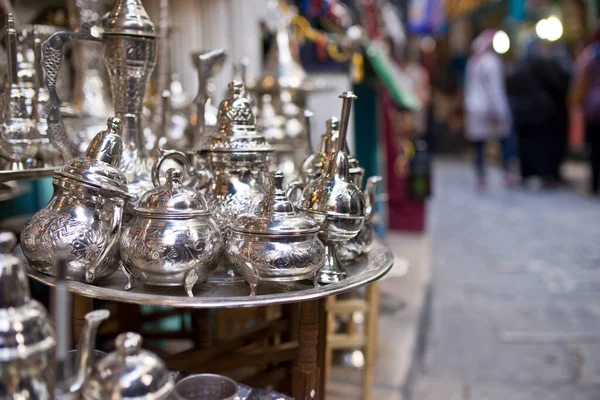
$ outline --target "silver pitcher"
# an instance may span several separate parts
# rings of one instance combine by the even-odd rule
[[[323,284],[335,283],[345,278],[347,274],[337,257],[336,243],[350,240],[359,233],[364,224],[365,210],[365,202],[363,194],[360,190],[350,179],[348,157],[344,151],[352,100],[357,97],[351,92],[345,92],[340,96],[343,100],[340,128],[336,152],[330,156],[325,173],[319,178],[307,186],[302,193],[299,208],[313,218],[320,224],[319,237],[326,247],[326,258],[323,268],[317,273],[316,282]]]
[[[248,99],[244,95],[244,85],[237,80],[229,84],[229,97],[220,103],[218,115],[218,126],[216,132],[205,136],[202,140],[199,155],[206,162],[206,166],[212,175],[211,183],[207,193],[210,208],[214,210],[214,215],[226,240],[229,236],[231,226],[239,214],[251,212],[262,198],[266,187],[269,165],[269,158],[272,148],[261,133],[257,132],[255,124],[255,117]]]
[[[47,274],[53,274],[53,268],[56,263],[57,248],[66,247],[72,258],[69,262],[68,279],[90,282],[108,275],[117,269],[118,241],[121,229],[124,204],[129,197],[126,178],[118,168],[121,156],[122,144],[119,135],[122,128],[120,119],[110,117],[106,131],[99,132],[89,146],[85,157],[73,159],[53,175],[54,194],[49,203],[29,220],[21,235],[21,243],[24,254],[34,269]]]
[[[36,123],[31,117],[32,106],[31,102],[32,94],[28,95],[19,83],[17,60],[17,34],[12,13],[8,15],[6,32],[8,63],[8,80],[4,92],[0,125],[0,156],[9,161],[6,169],[13,170],[24,170],[33,161],[37,154],[41,143],[41,136]]]
[[[105,400],[109,399],[130,400],[167,400],[174,388],[174,381],[171,373],[167,368],[164,362],[155,354],[142,348],[142,337],[137,333],[126,332],[118,336],[115,340],[115,351],[109,354],[95,364],[91,374],[82,391],[82,399],[87,400]]]
[[[155,26],[150,20],[140,0],[118,0],[112,11],[103,18],[104,33],[101,39],[91,34],[91,24],[85,21],[77,32],[57,32],[43,44],[44,67],[47,87],[52,91],[60,65],[64,46],[71,39],[85,40],[104,43],[104,63],[109,75],[115,115],[123,121],[123,128],[121,136],[123,143],[123,154],[120,167],[125,173],[128,181],[129,191],[134,197],[134,204],[142,193],[152,188],[151,172],[153,161],[147,148],[141,122],[142,107],[147,84],[156,63],[156,39]],[[62,142],[67,139],[61,117],[57,113],[57,132],[52,134]],[[57,100],[51,96],[52,107],[56,108]]]
[[[290,282],[306,279],[312,280],[316,272],[323,264],[325,257],[325,248],[317,237],[319,226],[313,219],[301,214],[297,214],[283,187],[284,174],[279,171],[270,174],[270,183],[263,200],[259,203],[256,213],[240,215],[232,228],[232,236],[226,243],[226,256],[228,263],[238,275],[242,276],[249,284],[253,296],[256,287],[260,281]]]
[[[134,216],[125,229],[121,238],[120,251],[126,275],[145,284],[156,286],[183,286],[190,297],[194,296],[192,290],[195,284],[204,282],[210,273],[216,266],[223,249],[223,239],[202,194],[182,184],[181,170],[175,169],[168,169],[165,184],[161,185],[158,178],[160,163],[154,165],[155,188],[143,195],[134,210]],[[131,278],[126,288],[132,287]]]
[[[54,328],[47,312],[41,304],[31,298],[27,276],[19,260],[11,254],[16,244],[16,238],[13,233],[4,232],[0,234],[0,322],[0,390],[0,399],[29,399],[48,400],[52,399],[54,375],[53,363],[53,353],[56,341]]]

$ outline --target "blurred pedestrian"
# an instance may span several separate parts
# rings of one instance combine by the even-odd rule
[[[584,49],[577,59],[575,69],[575,75],[571,92],[571,101],[575,106],[580,106],[583,110],[585,124],[586,138],[589,147],[590,153],[591,183],[590,187],[592,194],[598,194],[600,187],[600,25],[597,27],[590,44]]]
[[[492,47],[495,30],[486,30],[475,39],[472,44],[472,54],[467,64],[465,79],[465,93],[464,98],[466,118],[466,136],[473,143],[478,189],[484,189],[486,185],[485,162],[485,147],[487,142],[491,140],[499,140],[502,148],[502,165],[505,172],[505,183],[508,187],[515,182],[510,170],[511,146],[509,138],[511,130],[511,118],[505,86],[502,60],[495,52]]]
[[[567,61],[557,56],[550,44],[531,35],[523,44],[515,67],[508,75],[507,84],[515,130],[518,136],[521,177],[524,184],[529,178],[536,177],[541,178],[543,185],[552,186],[561,181],[560,166],[565,155],[568,127],[567,98],[570,74]]]

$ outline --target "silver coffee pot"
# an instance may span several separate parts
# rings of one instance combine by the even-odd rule
[[[226,245],[226,256],[228,263],[238,275],[242,276],[250,285],[252,295],[260,281],[290,282],[306,279],[312,280],[316,272],[323,264],[325,257],[325,248],[317,237],[319,225],[307,215],[297,214],[283,187],[284,174],[279,171],[271,174],[268,188],[255,213],[240,215],[233,226],[231,236]]]
[[[72,159],[53,175],[54,194],[50,202],[29,220],[21,235],[21,246],[24,254],[33,268],[41,272],[53,275],[53,269],[57,261],[57,249],[63,247],[67,249],[71,258],[67,274],[69,279],[87,282],[110,275],[117,268],[118,244],[121,228],[124,205],[129,196],[126,178],[118,168],[121,157],[122,145],[120,135],[122,127],[119,118],[109,118],[107,129],[98,133],[89,146],[85,157]]]
[[[322,284],[336,283],[345,278],[347,274],[337,257],[336,243],[350,240],[359,233],[363,225],[365,216],[365,203],[363,194],[360,190],[350,179],[348,157],[344,150],[351,108],[351,102],[357,97],[351,92],[345,92],[340,96],[343,101],[339,135],[337,145],[337,151],[329,157],[325,173],[306,187],[303,191],[300,201],[299,209],[305,212],[320,224],[319,237],[326,247],[326,257],[324,265],[317,274],[316,281]]]
[[[123,144],[123,154],[120,167],[125,173],[128,181],[129,192],[134,196],[134,204],[142,193],[152,188],[151,172],[153,161],[147,148],[144,134],[141,124],[141,115],[145,91],[152,71],[156,63],[156,39],[155,26],[150,20],[140,0],[118,0],[113,9],[103,19],[103,37],[99,38],[92,35],[90,23],[85,21],[77,32],[59,32],[50,37],[43,46],[44,67],[47,85],[51,92],[51,107],[56,108],[61,101],[52,95],[63,52],[64,45],[71,39],[87,40],[104,44],[104,63],[108,73],[112,92],[115,115],[123,121],[123,128],[121,136]],[[61,141],[67,140],[60,114],[56,113],[57,130],[53,135]]]
[[[32,162],[36,156],[40,147],[42,139],[35,120],[31,117],[32,105],[31,100],[33,96],[27,92],[19,83],[17,59],[17,35],[13,15],[9,13],[7,18],[6,39],[8,62],[8,78],[3,97],[0,124],[0,156],[9,161],[6,169],[13,170],[21,170],[27,168],[27,164]]]
[[[217,130],[211,134],[205,135],[201,142],[199,153],[212,177],[207,193],[210,208],[214,210],[214,215],[226,240],[229,236],[231,226],[239,214],[250,212],[262,198],[266,187],[269,165],[269,158],[272,148],[261,133],[256,130],[255,119],[249,100],[244,96],[244,85],[237,80],[229,84],[229,96],[219,105]]]
[[[103,358],[95,364],[90,375],[85,384],[82,393],[82,399],[87,400],[105,400],[109,399],[128,400],[166,400],[174,389],[174,381],[164,362],[155,354],[142,348],[142,338],[139,334],[128,332],[119,335],[115,340],[116,350]]]
[[[20,262],[16,257],[10,254],[16,245],[16,237],[11,232],[0,232],[0,322],[0,390],[0,398],[7,399],[32,399],[49,400],[53,398],[52,394],[54,377],[53,360],[53,353],[56,341],[54,328],[51,320],[46,310],[41,304],[30,297],[28,279]]]

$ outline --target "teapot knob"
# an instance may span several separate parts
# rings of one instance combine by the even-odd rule
[[[241,97],[244,91],[244,86],[243,82],[235,80],[229,83],[229,90],[233,98],[236,98]]]
[[[123,356],[131,355],[137,353],[141,349],[142,339],[141,335],[131,332],[126,332],[118,335],[115,341],[116,348],[118,353]]]
[[[17,242],[16,236],[11,232],[0,232],[0,253],[4,254],[11,253],[16,246]]]
[[[283,172],[281,171],[277,171],[273,173],[272,172],[273,185],[276,191],[283,191],[283,187],[284,179],[285,177]]]
[[[108,130],[112,133],[119,135],[121,131],[122,123],[121,119],[120,119],[116,117],[112,117],[108,118],[107,123]]]
[[[178,169],[174,168],[169,168],[166,173],[166,177],[167,185],[181,184],[182,180],[182,171]]]

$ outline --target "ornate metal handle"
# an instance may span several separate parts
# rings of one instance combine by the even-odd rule
[[[50,97],[45,110],[47,115],[48,131],[48,135],[51,143],[60,151],[63,156],[63,160],[66,161],[72,158],[72,153],[67,136],[60,110],[62,102],[56,90],[56,82],[61,65],[64,52],[64,46],[72,39],[85,40],[97,42],[101,42],[102,39],[95,37],[91,34],[91,28],[94,24],[86,22],[81,24],[80,28],[73,32],[58,32],[54,34],[43,43],[42,48],[42,65],[44,72],[44,82],[49,91]]]
[[[183,152],[175,150],[160,150],[161,155],[157,158],[152,167],[152,181],[155,186],[161,186],[160,177],[160,170],[164,162],[169,159],[174,159],[182,163],[188,175],[192,178],[192,182],[187,182],[184,184],[188,185],[193,184],[195,173],[193,168],[188,157]]]
[[[297,202],[300,197],[303,190],[306,185],[302,181],[298,180],[296,180],[289,183],[288,186],[286,193],[287,198],[293,203],[295,204]],[[297,199],[293,199],[292,196],[297,190],[300,194],[300,195]]]
[[[122,227],[122,218],[124,207],[124,199],[116,199],[113,212],[110,229],[108,233],[108,237],[107,244],[97,259],[87,267],[85,276],[86,282],[93,282],[96,277],[96,271],[98,267],[105,259],[110,251],[118,242],[120,235],[120,231]]]

